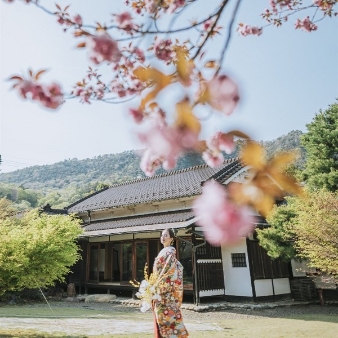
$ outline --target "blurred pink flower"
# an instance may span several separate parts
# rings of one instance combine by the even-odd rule
[[[137,59],[142,63],[145,61],[145,56],[143,50],[137,47],[136,49],[135,47],[134,53]]]
[[[213,168],[220,166],[224,161],[224,157],[222,153],[220,152],[213,152],[209,150],[207,150],[203,152],[202,157],[204,161],[205,161],[207,165]]]
[[[140,167],[143,172],[148,176],[150,177],[153,176],[157,168],[159,168],[161,165],[161,161],[156,155],[152,153],[150,149],[146,149],[147,150],[144,152],[140,163]]]
[[[152,156],[159,160],[165,170],[169,170],[175,168],[178,158],[183,151],[193,149],[197,146],[198,140],[198,134],[186,128],[181,128],[173,126],[169,126],[165,123],[161,114],[161,110],[152,113],[146,122],[141,125],[142,130],[139,131],[137,135],[140,140],[151,152]],[[135,114],[135,111],[131,112]]]
[[[82,21],[82,17],[78,14],[74,16],[73,21],[74,23],[80,26],[81,26],[83,22]]]
[[[93,36],[88,36],[86,45],[89,51],[89,56],[92,62],[98,64],[104,61],[113,62],[115,63],[120,61],[122,55],[119,49],[118,50],[118,45],[116,41],[112,39],[109,35],[104,33],[99,35]]]
[[[146,11],[149,13],[154,13],[157,7],[158,1],[159,0],[144,0],[145,6]]]
[[[127,11],[123,12],[123,13],[115,15],[115,19],[117,23],[119,28],[126,31],[127,32],[131,32],[139,27],[133,23],[131,14]]]
[[[239,93],[237,84],[231,79],[225,75],[222,75],[215,77],[208,83],[209,99],[209,104],[215,109],[223,112],[224,114],[229,115],[233,112],[238,103],[239,99]]]
[[[23,80],[15,87],[18,91],[20,96],[24,98],[30,98],[34,101],[38,101],[41,104],[47,108],[54,109],[58,108],[64,101],[63,94],[61,88],[58,84],[54,83],[48,85],[44,85],[34,82],[27,80]]]
[[[175,12],[175,10],[179,8],[184,6],[186,1],[184,0],[172,0],[169,5],[166,11],[166,12],[171,13]]]
[[[234,137],[235,136],[220,132],[216,132],[211,138],[207,140],[207,145],[209,149],[213,150],[217,150],[224,151],[228,154],[231,154],[234,150],[235,148]]]
[[[193,204],[193,209],[196,216],[198,217],[197,224],[203,227],[203,229],[206,239],[210,244],[218,246],[225,244],[233,244],[237,242],[240,237],[246,237],[249,233],[253,231],[254,227],[255,218],[251,209],[246,206],[239,206],[232,202],[228,197],[224,187],[220,184],[214,181],[209,181],[204,184],[202,194],[201,196],[197,197]]]
[[[241,24],[240,24],[238,29],[236,30],[238,31],[240,35],[244,36],[251,35],[257,35],[257,36],[261,35],[263,31],[262,28],[256,27],[257,26],[252,26]]]
[[[171,39],[164,40],[158,39],[156,39],[154,43],[154,51],[157,58],[166,62],[167,64],[171,62],[174,57],[176,53],[171,49],[172,42]]]
[[[336,0],[315,0],[313,1],[314,5],[318,6],[320,9],[324,11],[332,9],[333,6],[336,2]]]
[[[317,25],[311,22],[309,16],[308,16],[302,20],[298,19],[297,20],[295,24],[295,28],[298,29],[302,29],[308,32],[314,31],[317,30]]]
[[[144,118],[144,114],[142,110],[138,109],[130,108],[129,111],[130,114],[136,123],[138,124],[142,122]]]

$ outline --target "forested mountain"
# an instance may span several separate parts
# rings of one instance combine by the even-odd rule
[[[8,173],[0,173],[0,198],[5,197],[15,202],[20,210],[27,208],[46,205],[48,203],[54,207],[63,207],[91,193],[105,185],[110,185],[137,178],[146,177],[139,167],[140,157],[135,151],[128,151],[118,154],[104,155],[85,160],[71,159],[60,162],[50,165],[34,166]],[[293,131],[288,134],[280,137],[273,141],[262,142],[266,149],[268,157],[278,152],[289,150],[298,149],[301,155],[297,163],[297,167],[302,167],[305,161],[305,151],[300,145],[300,139],[301,131]],[[191,152],[179,159],[177,169],[181,169],[205,163],[199,154]],[[230,157],[234,157],[238,155],[239,147],[237,149]],[[157,175],[165,171],[158,170]]]

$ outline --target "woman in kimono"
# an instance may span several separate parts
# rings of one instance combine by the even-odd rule
[[[167,229],[162,232],[160,240],[164,247],[159,253],[154,262],[153,271],[156,275],[159,282],[157,285],[157,293],[160,297],[153,301],[153,309],[155,317],[155,337],[164,338],[170,338],[179,337],[183,338],[188,337],[188,332],[184,325],[180,308],[183,296],[183,267],[176,257],[176,249],[172,246],[175,235],[173,229]]]

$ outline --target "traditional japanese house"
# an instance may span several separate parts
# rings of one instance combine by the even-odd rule
[[[184,267],[184,284],[185,294],[193,294],[195,303],[199,303],[201,297],[221,295],[230,300],[246,298],[253,300],[272,298],[290,297],[289,266],[278,259],[272,261],[263,249],[259,246],[254,233],[248,238],[242,238],[236,246],[213,247],[205,241],[202,229],[195,224],[196,220],[192,210],[192,201],[202,193],[202,184],[208,180],[214,179],[226,186],[232,181],[244,182],[250,169],[244,166],[235,158],[216,168],[211,168],[206,165],[202,165],[147,178],[138,179],[109,187],[80,200],[66,208],[69,213],[73,213],[82,219],[84,232],[79,241],[82,251],[82,259],[73,268],[68,281],[74,283],[81,292],[90,293],[93,289],[103,288],[109,293],[121,290],[134,290],[129,280],[141,281],[144,277],[144,267],[147,263],[150,274],[154,259],[161,248],[159,238],[162,230],[169,227],[177,231],[176,247],[178,258]],[[263,220],[255,226],[266,226]]]

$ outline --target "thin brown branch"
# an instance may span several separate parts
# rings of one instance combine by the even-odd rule
[[[216,75],[218,74],[221,68],[223,61],[224,61],[225,53],[228,48],[230,41],[231,41],[232,29],[236,16],[238,12],[241,1],[242,0],[237,0],[237,2],[234,9],[228,28],[228,32],[225,44],[224,45],[223,49],[222,49],[218,68],[215,74]]]
[[[219,9],[216,14],[215,13],[216,18],[213,24],[207,34],[205,38],[197,50],[195,54],[192,59],[195,59],[199,54],[209,38],[213,32],[214,28],[216,27],[217,23],[220,18],[223,11],[229,0],[223,0],[223,1]]]

